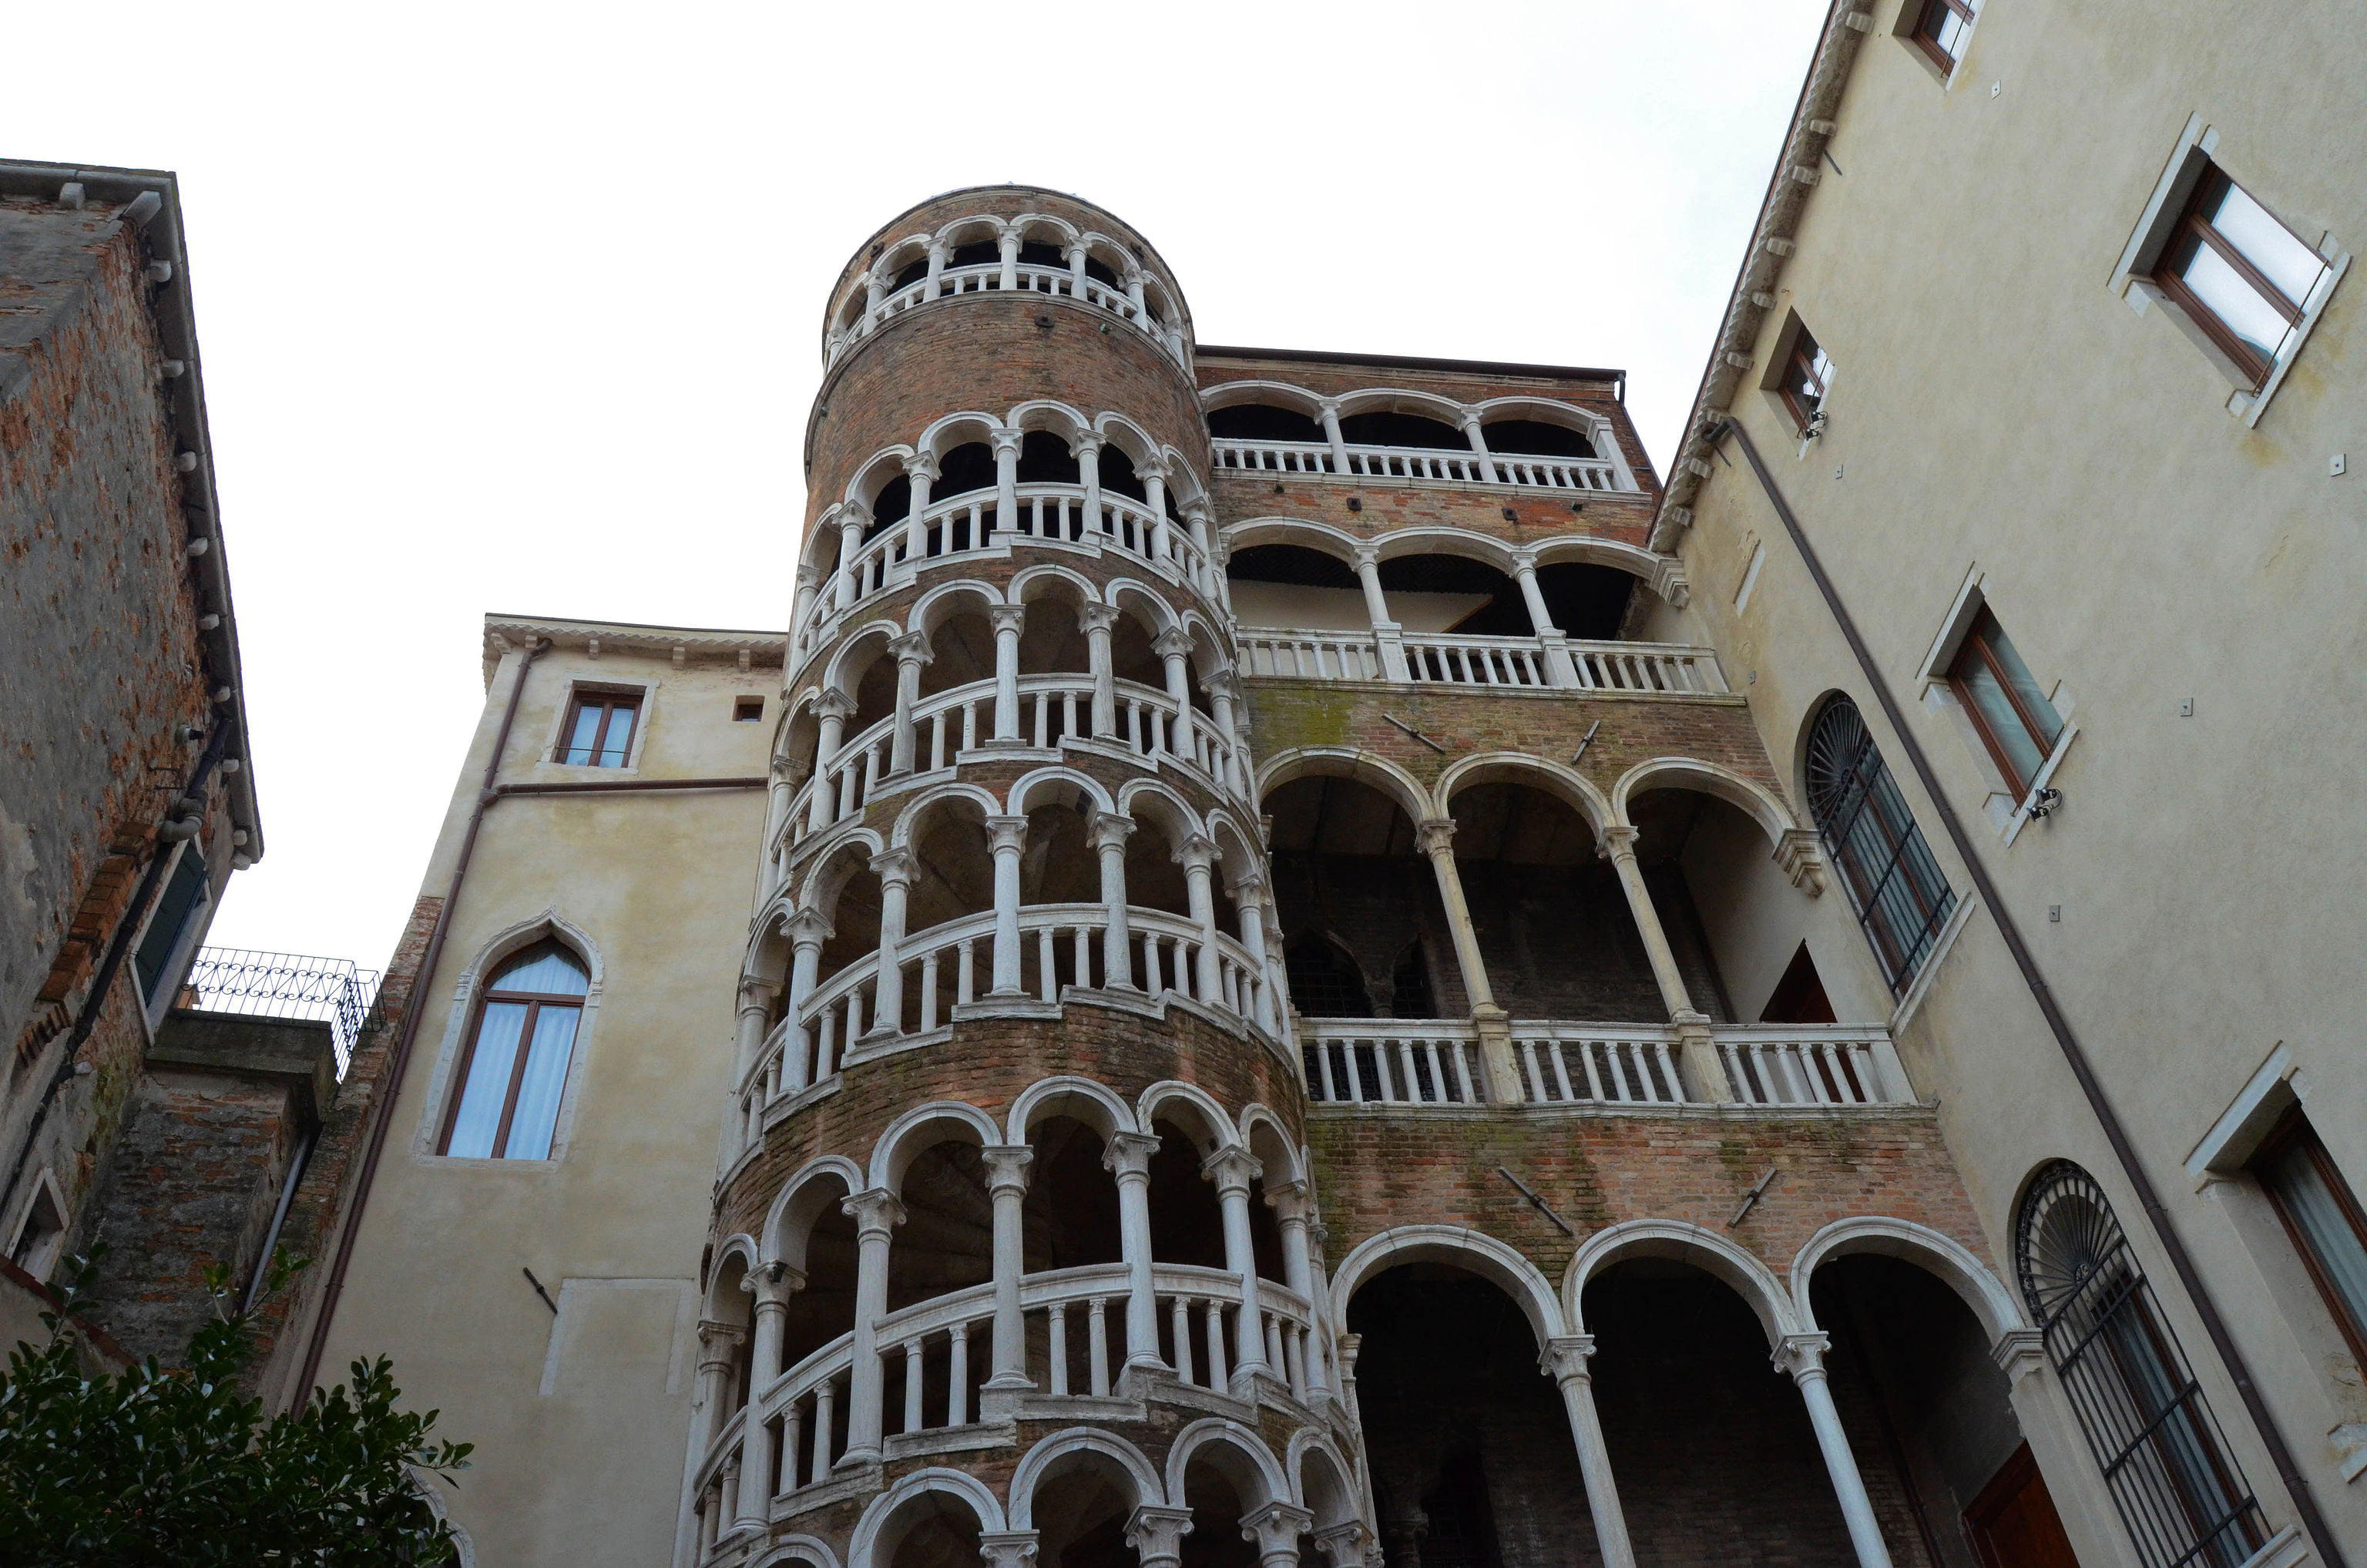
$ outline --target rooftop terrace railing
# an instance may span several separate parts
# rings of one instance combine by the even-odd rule
[[[202,948],[181,990],[180,1006],[213,1012],[330,1023],[339,1077],[343,1077],[362,1028],[369,1022],[382,978],[379,971],[361,969],[349,960],[258,950]]]

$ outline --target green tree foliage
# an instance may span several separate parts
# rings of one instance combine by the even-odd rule
[[[183,1368],[165,1369],[153,1358],[117,1373],[86,1373],[75,1325],[97,1270],[77,1258],[60,1310],[41,1315],[51,1335],[47,1346],[17,1345],[0,1389],[0,1564],[114,1568],[223,1564],[317,1565],[321,1568],[417,1568],[456,1562],[453,1533],[419,1491],[420,1479],[464,1469],[470,1446],[429,1437],[438,1415],[404,1413],[388,1359],[352,1363],[350,1384],[314,1392],[302,1410],[266,1420],[261,1401],[246,1396],[240,1380],[255,1358],[250,1314],[232,1311],[225,1270],[208,1270],[218,1314],[194,1335]],[[276,1294],[303,1264],[275,1256],[266,1283]]]

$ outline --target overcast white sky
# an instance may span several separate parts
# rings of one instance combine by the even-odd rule
[[[1205,342],[1625,367],[1644,438],[1664,464],[1695,383],[1811,47],[1824,0],[1489,0],[1143,4],[641,5],[198,6],[24,6],[10,17],[0,156],[178,171],[269,853],[232,883],[211,941],[384,962],[411,902],[481,695],[478,617],[491,609],[740,629],[785,625],[805,494],[798,458],[828,284],[853,248],[889,217],[937,190],[1008,179],[1077,192],[1137,225],[1172,265]]]

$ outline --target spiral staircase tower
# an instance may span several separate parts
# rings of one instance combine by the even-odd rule
[[[1055,192],[1014,187],[955,191],[905,212],[863,245],[834,287],[823,337],[827,369],[805,441],[810,504],[798,586],[715,1212],[678,1561],[762,1563],[795,1544],[811,1561],[1086,1562],[1111,1551],[1146,1564],[1364,1561],[1372,1545],[1316,1234],[1304,1116],[1208,488],[1209,457],[1183,296],[1150,244],[1111,214]]]

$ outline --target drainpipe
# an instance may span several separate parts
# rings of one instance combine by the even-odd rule
[[[1710,446],[1732,434],[1827,606],[1974,883],[2061,1052],[2231,1379],[2316,1552],[2327,1568],[2345,1568],[2345,1561],[2237,1345],[2124,1127],[1956,812],[1945,794],[1867,645],[1747,431],[1733,418],[1722,415],[1702,432]]]

